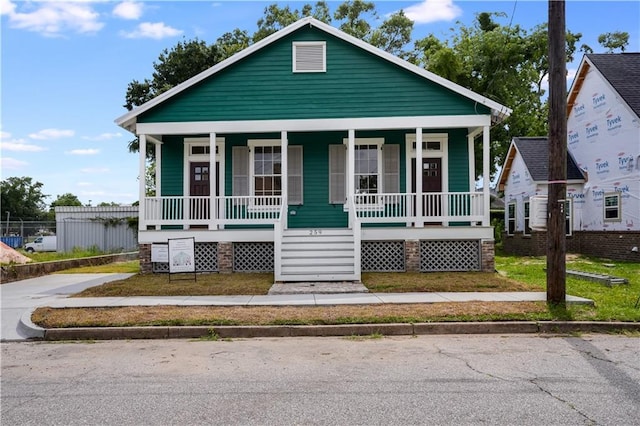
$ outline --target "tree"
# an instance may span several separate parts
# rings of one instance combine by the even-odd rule
[[[196,38],[188,41],[183,40],[171,49],[164,49],[153,64],[154,72],[151,79],[145,79],[142,83],[135,79],[129,83],[125,96],[125,103],[124,107],[130,110],[148,101],[216,64],[220,60],[220,56],[217,45],[209,45],[205,42]],[[128,147],[130,152],[139,152],[139,140],[136,138],[130,141]],[[152,159],[154,155],[153,145],[149,143],[146,150],[148,158]]]
[[[311,16],[323,22],[328,23],[331,21],[328,5],[325,1],[319,1],[313,6],[309,4],[305,4],[300,12],[296,9],[292,10],[289,6],[281,7],[274,3],[264,8],[264,17],[257,21],[258,30],[251,36],[254,43],[259,41],[306,16]]]
[[[60,206],[82,206],[82,202],[78,198],[76,195],[69,193],[64,194],[56,196],[58,197],[50,205],[50,211],[53,211],[55,207]]]
[[[55,220],[55,207],[60,206],[81,206],[83,205],[76,195],[69,193],[64,194],[56,196],[58,197],[50,204],[49,210],[47,214],[47,220]]]
[[[598,43],[607,49],[607,53],[613,53],[617,49],[624,53],[629,42],[629,32],[623,32],[617,31],[612,33],[610,32],[601,34],[598,38]]]
[[[404,58],[408,55],[404,49],[404,46],[410,42],[413,29],[413,22],[406,16],[402,10],[393,14],[377,29],[372,32],[369,39],[369,43],[396,56]]]
[[[0,183],[0,192],[2,212],[8,212],[10,217],[18,218],[24,220],[41,220],[44,216],[45,199],[49,196],[42,193],[43,184],[40,182],[33,182],[32,177],[10,177]]]
[[[115,207],[120,206],[120,204],[115,202],[102,202],[97,205],[99,207]]]
[[[366,41],[370,37],[371,29],[370,20],[375,20],[377,15],[375,9],[375,4],[372,2],[366,2],[359,0],[346,1],[338,6],[337,10],[334,14],[334,18],[339,21],[343,21],[339,27],[342,31],[355,37]],[[370,15],[367,18],[366,14]]]
[[[493,19],[504,15],[481,12],[472,26],[459,25],[449,40],[441,41],[432,35],[416,41],[414,50],[407,58],[412,62],[475,92],[513,109],[512,115],[492,130],[491,150],[493,173],[497,164],[502,164],[512,138],[516,136],[535,136],[547,134],[547,107],[544,86],[549,70],[547,47],[547,24],[536,26],[530,32],[518,26],[502,26]],[[567,59],[571,61],[581,35],[567,31]],[[477,140],[476,151],[476,176],[481,173],[481,141]]]

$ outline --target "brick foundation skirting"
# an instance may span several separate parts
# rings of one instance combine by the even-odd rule
[[[566,252],[614,260],[640,262],[640,251],[632,251],[633,247],[640,249],[640,231],[574,231],[573,235],[566,237]],[[547,251],[546,232],[534,232],[529,236],[523,236],[521,232],[511,236],[503,234],[503,248],[505,253],[523,256],[545,256]]]
[[[495,272],[495,246],[494,241],[481,241],[481,270],[484,272]]]
[[[405,270],[408,272],[420,272],[420,240],[406,240],[405,243]]]
[[[233,273],[233,252],[234,250],[232,242],[219,242],[218,245],[218,267],[220,273]]]

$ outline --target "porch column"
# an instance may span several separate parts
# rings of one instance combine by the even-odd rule
[[[210,217],[208,223],[208,230],[217,230],[218,226],[217,219],[217,206],[216,189],[218,186],[216,171],[217,166],[216,163],[216,133],[212,132],[210,135],[209,145],[210,143],[209,158],[209,205]]]
[[[473,214],[474,198],[473,194],[475,191],[475,158],[474,143],[475,137],[472,131],[467,135],[468,139],[468,158],[469,188],[469,192],[472,194],[470,198],[470,205],[471,209],[470,213]],[[471,226],[475,226],[477,222],[471,222]]]
[[[147,141],[146,134],[142,134],[138,136],[139,142],[139,223],[138,230],[141,231],[146,229],[145,213],[146,201],[145,203],[146,191],[146,145]]]
[[[161,144],[157,142],[154,143],[155,155],[155,196],[160,198],[161,194],[161,165],[162,167],[161,160]],[[155,227],[156,231],[161,229],[161,225],[156,225]]]
[[[483,129],[483,211],[483,217],[482,226],[490,226],[490,192],[489,187],[491,178],[490,175],[490,137],[489,126],[484,126]]]
[[[415,158],[416,164],[414,174],[415,172],[416,194],[416,218],[415,227],[424,227],[423,194],[422,180],[423,168],[422,160],[423,156],[423,152],[422,148],[423,144],[423,139],[422,128],[416,128],[416,139]]]
[[[282,224],[282,229],[287,229],[288,217],[288,144],[287,131],[282,131],[281,134],[281,187],[282,199],[285,200],[286,205],[284,206],[283,213],[284,216],[281,218]]]
[[[348,132],[347,157],[347,168],[346,172],[347,186],[347,206],[351,208],[350,200],[352,200],[355,193],[355,129],[349,129]],[[353,224],[351,220],[352,215],[350,213],[349,218],[349,227],[352,228]],[[354,215],[357,213],[353,211]]]

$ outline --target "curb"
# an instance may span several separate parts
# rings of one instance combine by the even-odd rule
[[[515,322],[455,322],[383,324],[274,326],[192,326],[75,328],[43,329],[34,325],[37,329],[42,330],[42,335],[35,335],[35,330],[30,337],[51,341],[62,340],[100,340],[145,339],[201,338],[245,338],[290,337],[366,336],[377,334],[385,336],[462,334],[533,334],[585,332],[600,333],[608,333],[624,331],[640,332],[640,322],[586,322],[552,321],[547,322],[525,321]]]

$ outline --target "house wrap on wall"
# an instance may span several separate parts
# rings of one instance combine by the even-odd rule
[[[567,150],[567,251],[623,260],[640,261],[640,135],[640,53],[590,54],[583,58],[568,96]],[[505,192],[505,228],[507,236],[504,240],[505,251],[519,254],[542,255],[546,253],[546,233],[530,231],[527,226],[530,214],[531,198],[535,195],[546,195],[548,155],[546,138],[515,138],[509,150],[499,181],[499,189]],[[531,177],[533,170],[537,177]]]
[[[490,174],[490,127],[510,114],[507,108],[314,19],[304,18],[116,119],[116,123],[140,137],[140,175],[144,174],[147,143],[153,143],[156,156],[156,196],[145,197],[144,181],[140,181],[140,218],[138,235],[143,271],[167,271],[167,265],[151,261],[151,246],[174,238],[194,237],[197,271],[274,271],[276,281],[360,280],[361,270],[396,271],[493,270],[493,233],[489,218],[489,188],[474,192],[474,141],[482,140],[482,169],[485,176]]]

